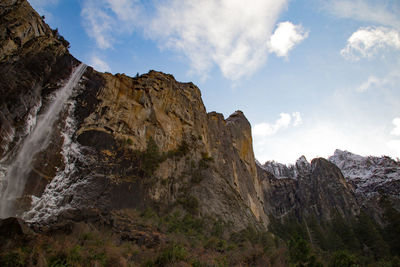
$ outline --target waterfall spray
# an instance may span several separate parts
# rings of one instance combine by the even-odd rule
[[[48,146],[53,126],[64,106],[64,104],[70,96],[74,88],[81,78],[86,69],[86,65],[82,63],[73,71],[67,83],[56,93],[55,98],[43,115],[39,118],[35,127],[31,133],[26,137],[17,153],[13,162],[8,166],[6,174],[2,182],[5,188],[0,193],[0,218],[4,218],[16,215],[15,202],[23,193],[27,178],[32,168],[32,162],[36,154],[43,150]]]

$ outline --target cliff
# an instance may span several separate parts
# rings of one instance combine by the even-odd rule
[[[289,166],[273,162],[268,162],[263,165],[258,165],[258,171],[261,178],[264,191],[265,203],[265,210],[271,215],[278,219],[283,219],[293,217],[302,220],[308,218],[316,218],[322,221],[330,221],[338,214],[343,217],[349,219],[356,217],[360,210],[354,191],[353,187],[347,183],[340,170],[337,166],[322,158],[313,159],[310,164],[303,156],[297,161],[295,165]]]
[[[153,71],[135,78],[120,74],[99,73],[89,67],[86,71],[59,115],[56,124],[48,135],[49,140],[44,148],[33,155],[32,165],[22,181],[24,190],[15,200],[14,213],[32,221],[44,223],[73,218],[77,214],[101,214],[128,208],[143,209],[151,207],[163,212],[183,208],[199,216],[212,216],[233,224],[239,230],[251,225],[257,228],[267,228],[270,216],[281,217],[292,209],[298,218],[310,216],[330,220],[332,209],[344,216],[356,216],[357,210],[353,190],[336,167],[322,159],[316,159],[310,164],[303,158],[290,168],[282,165],[257,166],[252,147],[251,126],[241,111],[237,111],[227,119],[215,112],[207,113],[201,98],[200,90],[193,84],[177,82],[172,75]],[[4,94],[1,104],[1,152],[3,176],[7,178],[7,170],[26,139],[47,109],[57,91],[67,82],[72,71],[80,63],[68,53],[68,42],[54,30],[50,29],[40,16],[24,1],[2,1],[1,69],[2,80],[1,89]],[[285,174],[288,179],[276,179]],[[4,189],[7,185],[12,180],[3,182]]]
[[[35,155],[22,195],[16,199],[15,214],[21,215],[27,211],[26,218],[35,221],[57,221],[57,216],[70,218],[83,210],[94,210],[98,213],[127,208],[137,208],[156,207],[164,211],[193,202],[195,207],[193,212],[201,216],[211,215],[232,223],[240,229],[250,225],[257,227],[268,225],[268,218],[263,211],[252,145],[250,125],[242,113],[238,111],[225,120],[221,114],[206,112],[199,89],[191,83],[178,83],[173,76],[153,71],[136,78],[120,75],[99,73],[90,68],[84,74],[71,99],[59,116],[48,146]],[[3,4],[1,49],[2,53],[1,72],[3,76],[2,91],[6,97],[2,99],[1,155],[5,174],[7,163],[12,162],[25,137],[29,134],[48,106],[53,92],[64,84],[72,70],[79,63],[68,52],[64,39],[48,27],[26,1],[7,1]],[[33,207],[29,202],[30,195],[34,196]]]
[[[56,30],[52,30],[25,0],[5,0],[0,3],[0,152],[0,216],[23,218],[35,232],[30,231],[21,219],[8,219],[0,222],[0,232],[13,231],[4,237],[2,250],[13,246],[7,240],[17,236],[18,242],[33,242],[60,233],[72,236],[89,232],[109,232],[116,244],[132,243],[139,246],[138,250],[145,253],[182,239],[182,233],[191,240],[198,239],[210,250],[192,253],[206,257],[216,254],[231,257],[230,263],[240,266],[264,266],[274,261],[285,266],[281,241],[267,232],[272,222],[286,223],[293,220],[303,228],[303,223],[314,219],[318,225],[327,225],[341,217],[348,227],[366,210],[384,224],[385,216],[382,211],[375,213],[373,208],[379,205],[379,197],[365,206],[364,195],[376,195],[377,187],[390,193],[391,200],[398,199],[398,163],[386,158],[363,159],[338,152],[328,161],[319,157],[309,162],[302,156],[294,165],[288,166],[274,162],[256,163],[253,150],[251,127],[243,112],[237,111],[227,118],[216,112],[207,112],[202,101],[200,90],[192,83],[179,82],[171,75],[155,71],[133,78],[122,74],[101,73],[82,64],[68,52],[69,44]],[[252,244],[250,250],[229,250],[229,242],[234,246],[248,242]],[[368,167],[374,175],[370,177],[355,175]],[[143,263],[145,259],[132,256],[131,261]],[[79,238],[73,242],[83,245],[86,241]],[[313,239],[306,223],[309,239],[312,244]],[[373,246],[366,241],[360,241],[360,245]],[[376,180],[376,174],[383,174],[384,178]],[[163,253],[154,262],[161,261]],[[97,264],[97,258],[90,263]],[[168,236],[172,232],[178,236]]]

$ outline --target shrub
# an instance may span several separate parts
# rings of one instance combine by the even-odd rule
[[[290,258],[291,262],[296,263],[306,263],[308,262],[311,251],[311,249],[308,243],[304,239],[300,238],[296,238],[289,241],[289,250]]]
[[[188,213],[193,214],[193,215],[198,213],[199,206],[199,202],[197,198],[189,195],[183,198],[178,199],[178,203],[182,205],[182,206]]]
[[[58,28],[54,29],[53,28],[52,32],[55,38],[57,38],[58,42],[59,40],[63,46],[67,48],[70,48],[70,44],[63,36],[59,34]]]
[[[357,266],[357,263],[355,257],[348,252],[346,251],[341,250],[336,252],[335,252],[333,256],[329,265],[331,267],[353,267]]]
[[[16,249],[14,250],[9,252],[3,255],[1,255],[0,260],[0,266],[9,267],[13,267],[26,266],[26,262],[27,256],[25,252],[21,249]]]
[[[181,233],[190,236],[200,236],[203,234],[204,228],[204,220],[199,218],[196,218],[190,214],[186,214],[183,218],[179,212],[175,212],[174,214],[166,216],[160,223],[165,224],[169,233]]]
[[[126,141],[127,144],[129,145],[133,145],[133,140],[131,138],[127,138]]]
[[[63,252],[61,252],[56,255],[51,257],[49,263],[48,267],[68,267],[69,265],[67,261],[67,255]]]
[[[227,246],[227,242],[224,240],[216,237],[212,237],[208,239],[205,245],[206,250],[207,249],[211,249],[215,250],[219,252],[224,252]]]
[[[176,263],[177,263],[186,259],[187,253],[186,249],[180,245],[175,244],[169,247],[162,252],[157,258],[154,262],[156,266],[165,266],[169,264]]]

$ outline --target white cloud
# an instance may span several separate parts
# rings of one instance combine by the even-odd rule
[[[368,76],[368,80],[361,84],[356,90],[359,92],[364,92],[366,91],[373,86],[379,85],[381,82],[378,78],[372,75],[369,78]]]
[[[400,16],[398,15],[400,11],[398,7],[395,3],[396,1],[391,2],[379,0],[334,0],[326,1],[324,0],[324,4],[327,10],[336,16],[343,18],[348,18],[371,23],[385,25],[400,30]]]
[[[234,80],[246,75],[250,74],[260,67],[266,61],[268,50],[268,43],[274,26],[279,15],[287,5],[288,0],[255,0],[250,4],[240,0],[205,0],[199,1],[172,0],[164,2],[157,7],[158,12],[151,24],[151,30],[148,34],[157,40],[161,46],[180,51],[188,58],[193,71],[200,73],[207,73],[215,63],[220,69],[225,77]]]
[[[118,25],[121,26],[126,26],[128,30],[129,29],[132,30],[135,26],[136,25],[132,23],[136,23],[138,22],[140,17],[140,13],[143,12],[142,7],[139,1],[137,0],[103,0],[108,8],[112,10],[116,15],[119,20],[123,22],[130,22],[133,24],[123,25]]]
[[[300,43],[308,37],[308,31],[305,31],[301,25],[295,25],[288,21],[279,23],[277,28],[273,34],[270,39],[269,46],[270,52],[275,54],[280,57],[287,57],[290,50],[294,49],[294,46]]]
[[[143,9],[141,3],[137,0],[84,0],[82,8],[81,15],[85,29],[88,35],[95,40],[99,48],[104,49],[112,48],[117,39],[115,35],[124,34],[129,34],[133,32],[133,30],[142,25],[144,19],[142,17]]]
[[[353,33],[349,39],[347,40],[347,44],[345,48],[341,50],[341,54],[347,59],[359,60],[361,58],[359,57],[368,58],[372,57],[382,50],[390,48],[400,50],[400,34],[398,31],[384,27],[364,27]]]
[[[287,128],[291,125],[295,127],[301,124],[302,120],[301,116],[299,112],[295,112],[291,114],[287,113],[280,113],[280,117],[273,124],[269,123],[261,123],[257,124],[253,127],[252,132],[254,136],[264,137],[269,136],[276,134],[279,130]]]
[[[103,72],[111,72],[111,68],[110,67],[107,63],[97,56],[95,55],[93,55],[90,60],[90,63],[89,63],[92,67],[98,71]]]
[[[390,150],[394,152],[397,158],[400,157],[400,139],[393,139],[388,141],[387,145]],[[393,130],[389,133],[394,136],[400,137],[400,117],[397,117],[393,119],[392,122],[394,126]]]
[[[398,118],[394,118],[392,122],[395,127],[391,132],[390,134],[392,135],[399,136],[400,136],[400,117],[396,117]]]
[[[393,158],[399,158],[400,152],[400,140],[390,140],[387,144],[388,148],[392,151],[394,155],[393,154]]]
[[[300,112],[293,112],[292,115],[294,119],[294,121],[293,126],[297,126],[302,124],[302,120]]]
[[[372,88],[380,88],[387,87],[396,86],[400,80],[400,71],[396,70],[391,72],[384,77],[383,78],[379,78],[373,75],[369,76],[367,80],[360,85],[356,90],[357,91],[361,93],[366,91]]]
[[[99,5],[100,1],[92,0],[88,0],[84,2],[82,10],[81,15],[84,19],[84,25],[87,33],[90,37],[94,38],[98,46],[102,49],[111,48],[114,41],[111,31],[116,28],[116,24],[113,18],[104,10]]]
[[[157,42],[162,49],[169,49],[182,53],[188,60],[191,67],[190,71],[205,77],[216,65],[225,77],[234,80],[250,75],[264,64],[269,53],[275,53],[279,56],[287,57],[290,50],[308,36],[301,25],[294,25],[290,22],[284,22],[279,24],[274,34],[272,35],[277,19],[282,11],[287,7],[289,0],[253,0],[251,5],[240,0],[201,0],[197,1],[175,0],[153,1],[150,5],[138,0],[84,0],[81,14],[88,35],[96,40],[97,45],[103,49],[112,48],[114,43],[118,41],[117,34],[130,34],[136,29],[143,31],[147,37]]]

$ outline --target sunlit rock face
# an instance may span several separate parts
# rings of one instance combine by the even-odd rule
[[[49,145],[34,157],[31,170],[26,178],[24,192],[19,198],[16,213],[31,221],[42,222],[54,222],[64,219],[77,219],[125,208],[143,208],[151,207],[164,210],[182,206],[197,215],[212,215],[229,222],[241,229],[248,226],[265,227],[269,221],[263,210],[260,185],[258,181],[252,145],[250,124],[241,112],[236,112],[226,120],[221,114],[206,112],[199,89],[191,83],[178,83],[173,76],[153,71],[135,78],[120,74],[115,75],[99,73],[89,67],[74,89],[72,96],[66,103],[51,133]],[[1,54],[1,91],[5,95],[1,103],[1,151],[3,176],[8,172],[7,167],[13,160],[23,141],[31,132],[54,98],[54,94],[67,82],[70,75],[79,62],[69,54],[66,41],[44,23],[42,18],[24,1],[2,1],[2,17]]]
[[[214,215],[239,227],[267,225],[268,219],[263,211],[252,145],[250,124],[241,112],[237,112],[225,120],[221,114],[213,113],[207,114],[198,88],[191,83],[179,83],[170,75],[151,71],[137,78],[120,75],[100,74],[104,83],[96,95],[96,104],[86,118],[78,118],[81,122],[75,133],[77,144],[81,147],[83,158],[81,175],[87,179],[83,192],[93,192],[93,199],[85,199],[85,202],[77,201],[77,196],[68,197],[74,207],[87,207],[90,203],[97,202],[94,206],[101,207],[105,210],[127,208],[145,208],[150,205],[156,205],[161,209],[170,208],[181,202],[191,199],[198,201],[198,208],[195,212],[201,215]],[[141,167],[144,163],[138,155],[148,148],[150,139],[154,142],[160,157],[158,164],[149,173]],[[78,106],[86,106],[86,102],[81,102]]]

